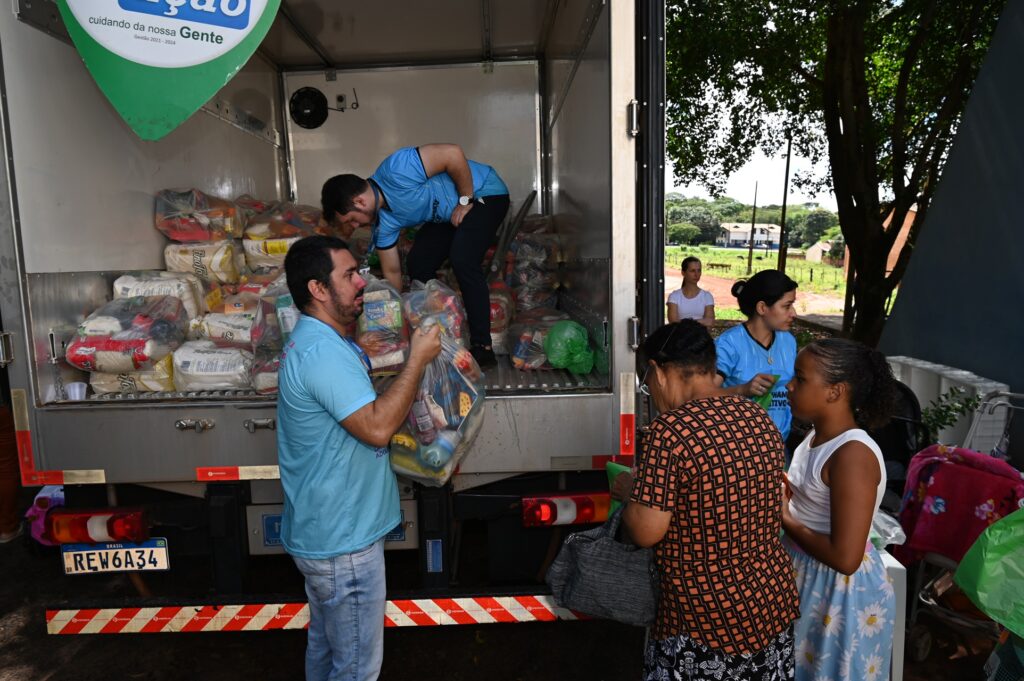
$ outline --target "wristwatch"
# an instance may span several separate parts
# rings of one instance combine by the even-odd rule
[[[467,196],[463,195],[465,196],[460,196],[458,202],[460,206],[468,206],[473,200],[472,196]]]

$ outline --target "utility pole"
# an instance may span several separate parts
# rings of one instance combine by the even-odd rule
[[[784,188],[781,215],[781,226],[778,263],[777,269],[784,274],[786,269],[786,261],[788,253],[788,239],[786,221],[788,190],[788,184],[790,169],[791,147],[791,134],[787,132],[787,146]]]
[[[747,276],[751,275],[752,271],[752,262],[754,242],[754,225],[756,220],[757,198],[758,183],[755,181],[755,190],[753,206],[751,227],[749,236],[748,253],[748,257]]]

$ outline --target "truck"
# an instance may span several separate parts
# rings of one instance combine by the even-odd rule
[[[79,513],[79,526],[101,531],[62,553],[69,579],[81,580],[82,599],[46,612],[50,633],[188,631],[301,626],[302,596],[278,588],[296,576],[279,543],[282,496],[277,470],[275,397],[244,391],[138,393],[83,397],[67,387],[88,380],[64,355],[77,326],[111,297],[112,281],[126,272],[163,269],[164,237],[153,228],[153,195],[165,188],[194,187],[227,199],[243,194],[318,205],[322,181],[342,171],[366,175],[393,149],[432,142],[458,142],[470,157],[495,166],[510,188],[513,214],[536,192],[531,210],[550,217],[559,235],[558,307],[587,329],[600,362],[584,377],[561,370],[517,371],[504,356],[485,376],[484,425],[450,484],[437,489],[400,480],[403,522],[388,538],[389,625],[573,618],[546,597],[541,572],[570,525],[600,521],[607,502],[606,461],[630,463],[645,405],[638,391],[636,352],[643,337],[663,321],[664,77],[664,4],[648,0],[446,0],[427,3],[283,2],[254,56],[199,110],[159,141],[142,141],[121,119],[82,62],[54,1],[18,0],[0,13],[3,145],[0,203],[0,359],[9,377],[23,486],[63,485],[65,513]],[[85,573],[105,570],[88,545],[101,539],[130,572],[139,594],[115,608],[96,609]],[[194,591],[159,591],[161,607],[153,608],[150,568],[197,569]],[[300,126],[293,102],[296,92],[320,91],[330,105],[319,127]],[[149,540],[130,545],[111,528],[146,524]],[[150,550],[137,565],[116,552],[118,545]]]

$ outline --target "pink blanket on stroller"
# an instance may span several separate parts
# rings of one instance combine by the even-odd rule
[[[1024,475],[1006,462],[971,450],[934,445],[914,455],[910,463],[899,519],[908,539],[904,545],[895,547],[894,555],[906,566],[917,560],[925,553],[934,552],[958,562],[984,529],[997,520],[1024,506]]]

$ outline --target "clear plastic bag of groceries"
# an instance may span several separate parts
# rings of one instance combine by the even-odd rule
[[[363,291],[363,310],[357,321],[356,342],[366,352],[371,364],[371,375],[378,376],[399,373],[406,361],[409,346],[407,326],[404,321],[401,295],[385,280],[368,275],[366,286]]]
[[[173,378],[176,390],[184,392],[227,391],[247,391],[252,389],[252,371],[254,359],[252,353],[241,348],[219,347],[210,340],[198,340],[185,342],[173,353]]]
[[[196,319],[205,312],[205,289],[197,277],[191,273],[156,271],[143,271],[125,274],[114,280],[113,293],[115,298],[126,298],[140,296],[169,295],[180,299],[190,320]]]
[[[515,306],[512,293],[503,282],[493,282],[490,286],[490,333],[492,350],[497,355],[510,355],[510,348],[507,341],[508,335],[508,329],[513,319]]]
[[[89,383],[95,395],[113,394],[130,395],[137,395],[142,393],[165,392],[173,392],[175,389],[173,381],[173,357],[169,354],[158,362],[149,370],[133,372],[112,373],[96,372],[91,372]]]
[[[287,286],[286,274],[282,272],[274,281],[267,286],[261,297],[265,308],[273,308],[266,310],[268,322],[272,312],[274,318],[273,323],[276,328],[282,346],[287,343],[290,334],[297,324],[301,314],[296,306]]]
[[[461,298],[449,287],[437,279],[433,279],[424,284],[413,282],[409,292],[402,296],[404,317],[411,328],[418,328],[426,317],[434,317],[442,329],[443,333],[463,345],[468,345],[468,329],[465,324],[466,316]]]
[[[221,347],[237,347],[245,349],[262,348],[281,348],[280,338],[276,325],[268,323],[268,313],[259,296],[247,293],[233,295],[226,298],[220,311],[210,312],[190,324],[189,338],[195,340],[209,340]]]
[[[243,194],[235,199],[234,203],[236,204],[243,225],[247,226],[254,222],[258,217],[269,213],[279,208],[280,201],[258,199],[248,194]]]
[[[260,350],[255,355],[252,371],[252,387],[258,394],[265,395],[276,394],[278,390],[278,375],[280,364],[280,352],[274,351]]]
[[[181,300],[172,295],[119,298],[105,304],[88,316],[78,328],[76,335],[65,351],[66,361],[77,368],[91,372],[118,373],[148,370],[178,347],[184,340],[189,320]]]
[[[545,347],[545,342],[550,329],[556,324],[568,318],[565,313],[547,308],[537,309],[517,316],[517,322],[510,327],[507,342],[511,349],[511,358],[513,366],[517,369],[524,371],[552,368]]]
[[[177,242],[192,242],[215,241],[240,237],[242,233],[242,221],[238,207],[231,201],[211,196],[197,189],[177,190],[166,189],[157,193],[155,201],[155,225],[158,230],[170,239]]]
[[[479,367],[468,350],[443,333],[441,339],[441,352],[426,368],[407,420],[391,441],[391,466],[396,473],[429,486],[442,486],[448,481],[468,452],[482,423],[484,390]],[[428,318],[422,323],[429,327],[435,318]]]
[[[255,239],[287,239],[318,234],[326,235],[331,232],[323,219],[321,210],[312,206],[290,203],[275,204],[269,211],[250,218],[246,231],[246,238]]]
[[[169,243],[164,250],[165,263],[169,271],[192,273],[202,281],[220,284],[235,284],[239,282],[241,274],[239,264],[241,254],[234,240],[193,243]]]

